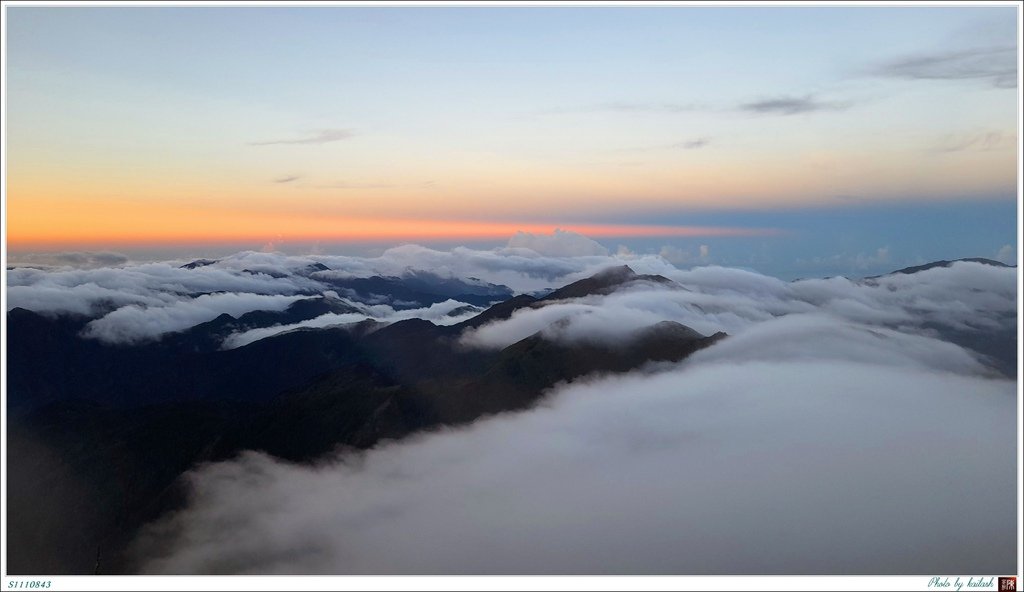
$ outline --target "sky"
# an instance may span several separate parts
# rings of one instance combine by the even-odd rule
[[[1016,7],[315,7],[7,7],[6,231],[9,256],[50,251],[115,251],[141,258],[172,253],[212,254],[248,249],[377,253],[397,244],[501,246],[519,230],[541,235],[560,228],[587,235],[615,253],[659,253],[679,265],[707,262],[746,267],[783,278],[876,272],[935,259],[982,256],[1017,263],[1018,56]]]

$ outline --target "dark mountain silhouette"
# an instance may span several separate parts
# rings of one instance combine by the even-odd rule
[[[896,270],[882,276],[873,276],[864,279],[876,279],[885,275],[906,274],[911,274],[939,267],[950,267],[953,263],[960,262],[971,262],[998,267],[1012,267],[998,261],[984,258],[962,258],[953,260],[942,260]]]
[[[230,350],[219,349],[222,338],[238,330],[293,323],[334,312],[352,312],[351,306],[333,297],[316,297],[298,301],[282,312],[258,311],[235,317],[226,314],[158,341],[128,346],[108,344],[79,335],[90,318],[75,316],[48,317],[17,307],[7,313],[8,349],[9,468],[12,474],[25,476],[9,483],[8,537],[13,542],[8,559],[10,573],[94,573],[124,573],[133,569],[125,547],[139,527],[183,503],[186,493],[178,477],[197,462],[230,458],[242,450],[259,450],[294,461],[311,461],[339,446],[363,449],[422,430],[467,423],[485,415],[527,408],[537,402],[548,388],[595,373],[626,372],[652,362],[677,361],[723,337],[722,333],[707,337],[676,323],[657,323],[617,345],[552,342],[540,332],[499,351],[466,348],[458,340],[463,330],[508,317],[522,307],[545,305],[559,298],[611,292],[639,281],[668,282],[664,277],[638,275],[628,268],[615,268],[568,286],[540,301],[526,295],[508,298],[460,325],[440,326],[418,318],[388,324],[366,321],[349,326],[288,331]],[[409,278],[364,278],[344,284],[354,290],[394,289],[393,301],[412,294],[446,300],[453,291],[468,290],[482,302],[508,289],[481,283],[442,280],[420,275]]]
[[[315,262],[303,268],[302,273],[306,274],[310,274],[315,273],[321,271],[328,271],[332,269],[324,264],[317,262]]]
[[[198,259],[188,263],[180,266],[180,268],[185,269],[194,269],[207,266],[214,264],[218,262],[218,260],[204,259]]]
[[[543,296],[538,298],[532,295],[522,294],[492,306],[473,318],[456,325],[459,330],[479,327],[488,323],[509,318],[518,309],[542,307],[559,300],[606,294],[610,293],[638,282],[650,282],[666,285],[674,285],[681,289],[685,289],[671,280],[659,275],[639,275],[627,266],[619,266],[604,270],[593,276],[569,284],[560,289],[549,291]]]
[[[259,328],[294,324],[328,314],[357,313],[358,309],[338,299],[325,296],[318,296],[296,301],[283,311],[254,311],[243,314],[237,318],[225,313],[210,321],[195,326],[182,332],[165,336],[163,340],[164,344],[171,344],[197,352],[208,352],[221,349],[224,339],[233,333]]]
[[[202,400],[210,399],[252,401],[267,400],[284,389],[296,387],[329,370],[349,347],[349,332],[311,331],[286,333],[270,345],[263,340],[236,350],[220,350],[222,339],[233,332],[258,327],[293,323],[331,312],[351,312],[356,310],[336,299],[314,298],[295,302],[283,312],[257,311],[234,318],[227,314],[155,342],[132,345],[109,344],[79,336],[89,318],[66,316],[50,318],[17,307],[8,313],[8,411],[15,414],[51,401],[79,399],[121,406],[139,405],[187,399]]]
[[[530,306],[537,301],[534,297],[527,295],[519,295],[491,307],[472,318],[455,326],[461,329],[469,327],[475,328],[490,322],[507,319],[518,309]]]
[[[624,265],[607,269],[595,275],[572,283],[551,292],[540,299],[547,301],[582,297],[586,296],[607,294],[630,284],[638,282],[649,282],[667,285],[679,285],[671,280],[659,275],[638,275],[629,267]]]
[[[289,277],[289,274],[280,271],[272,270],[254,270],[246,268],[241,270],[244,274],[245,273],[252,275],[256,275],[260,274],[269,276],[277,279]]]

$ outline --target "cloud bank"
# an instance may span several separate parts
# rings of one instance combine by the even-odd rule
[[[631,375],[593,379],[555,389],[540,407],[356,454],[337,454],[305,467],[249,452],[232,461],[198,467],[187,476],[194,493],[188,509],[150,526],[135,543],[142,571],[149,573],[535,574],[860,574],[985,573],[1011,570],[1015,564],[1015,382],[997,378],[974,353],[930,335],[930,322],[969,331],[997,327],[1015,317],[1016,270],[957,262],[951,266],[857,282],[842,278],[787,283],[746,271],[713,267],[670,273],[678,287],[642,282],[608,295],[579,298],[530,309],[466,335],[499,347],[540,330],[551,339],[620,342],[629,332],[662,319],[677,319],[706,333],[725,328],[733,335],[675,365],[663,364]]]
[[[1016,312],[1016,270],[960,261],[948,268],[940,267],[910,275],[898,274],[858,282],[842,277],[786,282],[749,271],[713,266],[663,272],[677,284],[642,283],[608,294],[520,309],[507,319],[486,324],[461,336],[466,345],[500,349],[541,330],[551,338],[571,341],[584,340],[612,343],[641,328],[662,320],[673,320],[708,335],[721,331],[736,336],[758,325],[789,315],[811,315],[830,325],[835,335],[849,326],[876,331],[884,328],[904,334],[931,336],[936,325],[951,330],[974,332],[1012,327]]]
[[[819,101],[809,95],[801,97],[782,97],[746,103],[740,106],[741,110],[757,114],[780,115],[793,115],[818,111],[839,110],[845,109],[847,105],[840,103]]]
[[[8,310],[18,307],[49,315],[71,314],[95,317],[86,327],[84,336],[114,343],[132,343],[158,338],[167,333],[183,330],[226,313],[236,315],[255,310],[281,310],[297,300],[317,294],[324,286],[306,277],[282,273],[290,268],[287,262],[276,262],[273,275],[249,269],[245,271],[215,264],[185,270],[174,263],[156,263],[116,268],[78,269],[42,269],[19,267],[8,271]],[[268,270],[260,265],[259,257],[246,257],[255,269]]]
[[[427,435],[360,454],[334,456],[312,466],[290,464],[250,452],[233,461],[201,466],[187,476],[195,492],[188,509],[148,528],[134,547],[145,573],[515,574],[714,574],[991,573],[1012,571],[1015,559],[1015,384],[925,368],[914,364],[883,365],[846,360],[842,348],[828,356],[784,361],[726,361],[726,340],[704,351],[711,360],[694,361],[664,372],[603,379],[561,388],[538,410],[483,420],[468,428]]]
[[[167,333],[177,332],[214,319],[225,313],[236,317],[248,312],[259,310],[280,311],[307,296],[258,295],[252,294],[222,293],[218,294],[204,294],[192,299],[158,307],[146,307],[134,304],[122,307],[86,325],[83,336],[114,343],[131,343],[155,339]]]
[[[520,232],[504,249],[480,250],[458,247],[445,252],[411,244],[390,249],[377,258],[316,255],[289,256],[278,253],[242,252],[190,269],[182,268],[183,261],[87,269],[18,267],[8,271],[8,310],[19,306],[45,314],[75,314],[93,317],[87,336],[111,342],[137,342],[180,331],[225,313],[234,315],[251,310],[280,310],[302,297],[314,297],[336,290],[332,279],[380,276],[413,278],[425,269],[439,278],[456,278],[465,283],[507,285],[516,293],[542,292],[592,275],[602,269],[627,263],[638,273],[664,275],[687,289],[661,285],[636,286],[613,294],[520,311],[499,325],[488,325],[463,337],[466,344],[499,348],[543,329],[563,318],[558,337],[573,338],[599,332],[605,341],[617,339],[616,327],[628,332],[661,320],[674,320],[708,335],[720,331],[735,334],[753,324],[779,315],[819,312],[847,321],[921,333],[934,324],[964,331],[995,329],[1016,313],[1016,271],[971,263],[960,263],[907,276],[899,275],[860,281],[836,278],[787,282],[748,271],[712,266],[681,270],[673,266],[708,263],[711,253],[705,244],[696,253],[666,246],[659,255],[637,255],[627,251],[611,254],[602,245],[573,232],[561,231],[545,237]],[[463,305],[455,299],[437,309],[426,303],[402,306],[435,323],[451,323],[472,313],[468,310],[455,317],[444,316]],[[386,300],[346,303],[364,311],[364,317],[385,321],[410,317]],[[279,329],[328,326],[345,320],[327,317]],[[233,341],[249,342],[257,333]],[[883,248],[872,258],[888,255]]]

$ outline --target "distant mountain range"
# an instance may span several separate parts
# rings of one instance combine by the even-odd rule
[[[941,260],[920,265],[903,268],[884,275],[909,274],[913,274],[935,268],[944,267],[949,267],[956,262],[971,262],[998,267],[1016,267],[1007,265],[1001,262],[984,258],[963,258],[954,260]],[[872,276],[864,279],[876,279],[883,276]]]
[[[463,279],[446,277],[420,270],[408,270],[400,276],[382,276],[358,277],[336,272],[322,263],[314,263],[294,271],[298,275],[312,277],[318,281],[336,288],[340,294],[354,301],[369,304],[387,304],[398,310],[402,310],[422,307],[452,299],[478,306],[485,306],[510,298],[514,292],[507,286],[488,283],[473,277]],[[217,260],[199,259],[180,266],[183,269],[195,269],[216,264]],[[280,271],[267,269],[244,269],[243,272],[254,274],[265,274],[275,277],[285,277]]]

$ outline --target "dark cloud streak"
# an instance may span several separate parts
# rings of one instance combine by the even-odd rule
[[[711,142],[710,138],[704,137],[694,139],[682,142],[674,145],[673,147],[689,150],[699,149],[706,146]]]
[[[997,88],[1017,88],[1016,47],[994,47],[992,48],[974,48],[901,58],[881,65],[874,69],[873,73],[880,76],[913,80],[969,80],[974,79],[987,81]]]
[[[826,102],[816,100],[810,95],[802,97],[782,97],[757,101],[740,105],[739,109],[750,113],[770,115],[792,115],[822,111],[831,111],[842,110],[850,106],[844,103]]]

